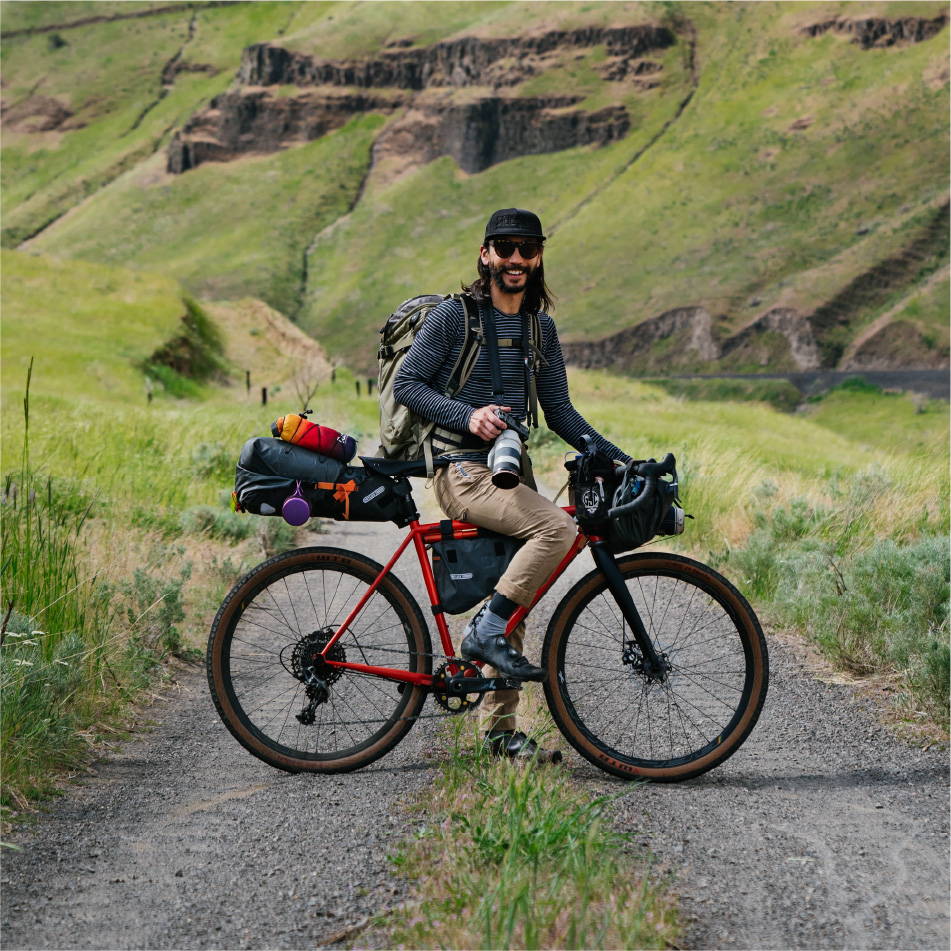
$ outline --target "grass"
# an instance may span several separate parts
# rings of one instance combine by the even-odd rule
[[[66,45],[51,47],[48,33],[3,40],[5,95],[13,104],[35,94],[55,99],[75,113],[69,128],[45,132],[5,129],[3,148],[3,246],[13,247],[165,146],[173,130],[182,125],[194,111],[230,84],[242,49],[251,42],[274,35],[288,22],[288,9],[283,3],[258,3],[207,7],[136,20],[93,24],[61,33]],[[180,49],[183,61],[207,65],[209,72],[179,72],[170,86],[162,85],[162,69]],[[42,14],[25,17],[30,4],[4,3],[4,22],[46,19]],[[79,19],[85,11],[70,4],[44,6],[58,7],[46,16]],[[104,14],[114,8],[104,5]]]
[[[98,199],[31,246],[42,252],[156,270],[180,280],[202,296],[224,298],[259,297],[287,315],[297,311],[304,279],[304,254],[311,236],[334,222],[352,206],[367,168],[373,135],[381,120],[373,116],[354,119],[348,126],[310,144],[262,157],[250,157],[227,164],[208,164],[181,176],[165,175],[163,156],[156,156],[113,184]]]
[[[449,758],[424,809],[431,818],[395,858],[398,869],[418,883],[417,904],[387,923],[389,939],[401,947],[562,948],[665,948],[673,943],[678,929],[671,896],[650,881],[650,869],[644,855],[633,853],[625,836],[613,829],[605,814],[609,799],[588,797],[559,770],[498,761],[478,749],[467,720],[456,721]]]
[[[163,150],[173,130],[231,81],[244,45],[273,38],[293,49],[330,58],[364,56],[399,38],[423,46],[455,35],[508,36],[514,22],[546,29],[670,20],[670,5],[471,3],[406,4],[394,18],[390,4],[256,4],[196,8],[190,39],[187,13],[68,30],[67,46],[48,50],[46,34],[5,40],[4,53],[11,102],[27,96],[42,77],[43,92],[72,108],[83,128],[46,132],[5,130],[3,188],[7,244],[15,243],[67,209],[74,209],[34,240],[36,249],[160,271],[182,280],[194,295],[258,297],[299,318],[330,350],[364,373],[372,358],[378,322],[401,298],[420,291],[418,261],[423,259],[430,289],[454,289],[470,272],[488,208],[514,204],[537,208],[553,236],[547,255],[565,337],[602,337],[679,305],[703,305],[730,331],[776,304],[807,313],[907,246],[930,211],[947,193],[948,86],[943,77],[945,34],[923,43],[868,51],[835,34],[810,39],[799,32],[802,24],[852,10],[844,4],[681,4],[674,11],[696,30],[697,85],[688,105],[687,33],[676,46],[650,57],[663,63],[660,88],[637,92],[601,80],[596,71],[601,50],[561,59],[513,91],[528,94],[575,89],[590,107],[621,98],[631,114],[632,131],[621,143],[519,158],[469,176],[444,157],[393,182],[372,173],[351,215],[379,121],[366,117],[320,142],[166,177]],[[947,296],[929,282],[929,272],[947,265],[947,249],[935,246],[933,261],[881,290],[873,307],[852,308],[826,350],[837,353],[869,320],[891,308],[924,327],[937,348],[947,344]],[[184,62],[207,64],[218,73],[180,72],[168,88],[158,81],[162,66],[181,48]],[[886,16],[933,15],[934,3],[875,4],[864,11]],[[788,360],[785,342],[777,338],[741,365]]]

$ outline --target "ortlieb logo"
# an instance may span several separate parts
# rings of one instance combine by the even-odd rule
[[[385,492],[386,486],[380,486],[361,500],[364,504],[368,503],[380,495]]]
[[[457,581],[464,580],[469,580],[473,578],[473,572],[464,572],[462,573],[451,573],[450,578]]]

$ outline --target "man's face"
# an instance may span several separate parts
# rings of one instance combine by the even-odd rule
[[[482,246],[480,252],[481,260],[489,269],[493,282],[503,293],[516,294],[524,292],[531,276],[541,263],[543,254],[541,242],[534,238],[518,236],[490,239],[487,245]],[[524,257],[521,248],[523,244],[527,246],[525,254],[537,251],[533,256]]]

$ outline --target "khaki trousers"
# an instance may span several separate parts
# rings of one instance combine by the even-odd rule
[[[467,461],[453,462],[436,472],[433,493],[447,518],[469,522],[497,532],[525,540],[495,588],[497,592],[524,607],[530,606],[537,590],[569,551],[577,535],[574,520],[555,504],[537,493],[528,456],[523,456],[523,483],[512,489],[499,489],[491,483],[491,471],[483,464]],[[481,722],[485,730],[514,730],[519,690],[487,693],[481,706]],[[508,638],[516,650],[523,651],[524,624],[520,624]],[[494,668],[486,668],[487,676],[497,676]]]

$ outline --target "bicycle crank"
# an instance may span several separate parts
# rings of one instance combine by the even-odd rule
[[[520,690],[524,681],[500,677],[486,678],[481,675],[477,667],[465,661],[452,659],[435,670],[433,676],[432,691],[434,701],[450,713],[461,713],[474,708],[480,704],[485,693],[500,690]],[[450,672],[452,668],[456,669],[455,673]]]

